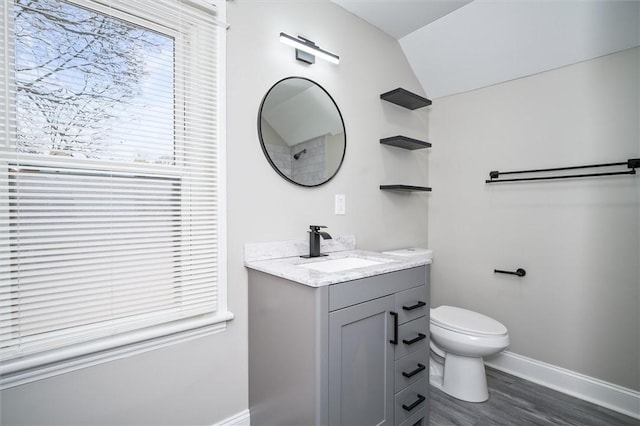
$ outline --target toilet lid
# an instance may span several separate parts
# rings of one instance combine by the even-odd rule
[[[502,335],[507,333],[506,327],[499,322],[489,317],[476,312],[461,308],[443,305],[430,310],[432,322],[442,327],[456,331],[486,335]]]

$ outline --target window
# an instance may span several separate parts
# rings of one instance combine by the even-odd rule
[[[0,32],[0,235],[0,360],[4,386],[19,382],[22,373],[102,351],[182,333],[192,335],[220,330],[232,315],[225,310],[224,157],[222,69],[224,30],[218,23],[225,4],[214,5],[201,0],[11,0],[0,6],[0,18],[6,31]]]

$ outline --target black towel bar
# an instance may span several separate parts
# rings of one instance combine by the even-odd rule
[[[565,167],[541,169],[537,169],[513,171],[502,172],[498,171],[490,171],[490,180],[485,180],[485,183],[511,182],[522,181],[548,180],[572,178],[595,177],[601,176],[624,175],[636,175],[636,168],[640,168],[640,157],[633,159],[629,159],[625,162],[609,163]],[[500,175],[524,174],[571,170],[590,168],[607,167],[612,167],[615,166],[626,166],[631,170],[610,172],[565,175],[519,178],[499,179]]]

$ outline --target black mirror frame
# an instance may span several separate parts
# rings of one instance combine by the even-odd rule
[[[258,134],[261,148],[271,167],[283,178],[293,184],[304,187],[316,187],[326,183],[333,179],[341,168],[346,154],[347,141],[346,130],[343,117],[337,104],[333,98],[326,89],[316,82],[308,78],[296,76],[290,76],[282,79],[273,84],[262,99],[258,113],[257,122]],[[262,133],[261,118],[264,105],[267,98],[273,89],[282,82],[291,79],[300,79],[305,80],[319,87],[329,98],[334,105],[341,121],[344,135],[344,146],[340,162],[334,173],[325,180],[317,184],[312,185],[308,185],[295,181],[286,175],[275,165],[266,149]]]

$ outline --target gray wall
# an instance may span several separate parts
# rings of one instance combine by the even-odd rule
[[[434,145],[429,159],[430,179],[435,191],[429,201],[429,247],[433,249],[432,288],[433,305],[450,304],[476,310],[501,320],[510,330],[512,352],[639,391],[640,387],[640,181],[639,176],[485,185],[489,172],[623,161],[640,156],[640,82],[640,54],[637,48],[486,88],[435,100],[430,117],[430,137]],[[514,270],[524,266],[528,275],[523,279],[493,274],[493,268]]]
[[[420,93],[420,88],[397,42],[328,1],[236,1],[228,2],[228,20],[231,26],[228,32],[228,290],[229,308],[236,316],[224,333],[127,358],[2,391],[0,424],[7,425],[105,424],[112,425],[212,424],[247,409],[247,274],[242,261],[243,243],[306,238],[309,224],[327,224],[332,235],[355,234],[361,247],[374,250],[415,245],[425,246],[427,241],[427,196],[384,193],[377,186],[385,182],[425,185],[427,177],[427,153],[402,151],[380,145],[377,139],[400,133],[423,138],[427,132],[427,111],[408,112],[392,105],[382,105],[379,93],[401,86]],[[318,188],[307,189],[290,184],[274,172],[264,157],[258,141],[256,121],[260,101],[268,89],[281,78],[293,75],[312,78],[331,93],[342,112],[347,130],[347,151],[343,168],[330,183]],[[280,31],[312,38],[321,46],[338,53],[342,60],[338,67],[320,60],[311,67],[294,60],[294,49],[279,42]],[[338,193],[346,195],[347,215],[333,215],[333,196]]]

